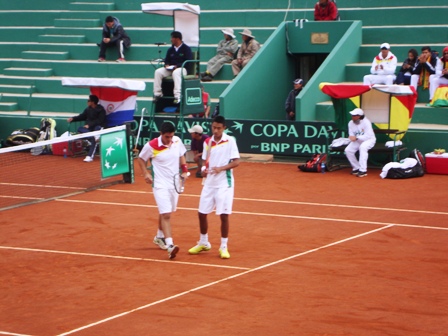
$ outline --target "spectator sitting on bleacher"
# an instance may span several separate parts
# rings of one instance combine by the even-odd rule
[[[239,50],[238,51],[237,58],[232,61],[232,68],[234,76],[237,76],[240,72],[248,63],[257,52],[260,48],[259,42],[257,42],[249,29],[244,29],[243,32],[239,32],[242,36],[243,41]]]
[[[365,75],[364,77],[363,84],[366,85],[381,84],[392,85],[396,77],[395,72],[397,64],[397,59],[395,55],[390,52],[390,45],[387,43],[383,43],[380,47],[380,52],[373,60],[370,72],[371,72],[371,75]]]
[[[367,169],[368,151],[376,144],[376,138],[370,121],[365,116],[363,110],[359,108],[356,108],[350,112],[352,119],[348,124],[348,129],[350,144],[346,147],[345,152],[347,158],[352,166],[352,170],[351,174],[359,177],[363,177],[367,176]],[[355,154],[359,149],[359,162]]]
[[[77,116],[66,119],[70,123],[74,121],[85,121],[85,125],[78,128],[77,133],[85,133],[99,130],[105,127],[106,119],[106,112],[103,106],[99,102],[99,98],[95,95],[90,95],[87,103],[87,107],[82,113]],[[94,137],[90,137],[86,139],[90,142],[90,146],[88,154],[84,160],[84,162],[92,162],[94,157],[97,146],[97,144]]]
[[[102,40],[100,44],[99,43],[100,50],[98,62],[104,62],[106,57],[106,49],[109,47],[117,47],[118,51],[118,57],[117,62],[125,62],[124,48],[130,48],[131,42],[129,37],[126,33],[123,27],[117,18],[110,16],[108,16],[105,21],[102,32]]]
[[[448,47],[443,48],[443,53],[442,57],[438,60],[436,67],[435,75],[431,75],[430,78],[430,99],[432,100],[433,97],[435,92],[440,85],[448,85]]]
[[[338,20],[339,18],[337,7],[334,1],[330,0],[319,0],[315,5],[314,17],[315,21],[331,21]]]
[[[396,84],[399,85],[410,85],[411,78],[412,72],[413,69],[417,60],[418,54],[416,50],[411,48],[408,52],[408,57],[403,63],[401,68],[400,69],[396,79]]]
[[[430,81],[430,76],[436,74],[436,67],[438,58],[436,54],[432,52],[430,46],[425,46],[421,48],[422,53],[418,58],[413,69],[413,74],[411,77],[411,81],[410,85],[414,87],[416,91],[418,86],[422,86],[424,90],[430,88]],[[434,92],[430,89],[430,101]]]
[[[171,34],[171,40],[172,46],[167,51],[163,67],[157,69],[154,74],[154,84],[153,91],[154,95],[153,102],[156,102],[163,96],[162,91],[162,80],[166,77],[172,76],[174,84],[173,94],[174,98],[174,104],[179,104],[180,102],[181,91],[182,75],[187,75],[187,71],[184,67],[182,70],[182,66],[185,61],[193,59],[191,48],[182,42],[182,34],[178,31],[173,31]]]
[[[238,42],[235,38],[234,32],[232,28],[227,28],[222,30],[225,38],[218,43],[217,52],[215,56],[208,61],[207,66],[207,70],[203,73],[201,73],[201,81],[212,81],[214,76],[219,72],[225,63],[230,63],[233,59],[235,54],[238,49]]]

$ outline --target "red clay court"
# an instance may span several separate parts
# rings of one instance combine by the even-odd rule
[[[142,335],[351,335],[448,335],[448,176],[428,174],[421,178],[402,180],[384,180],[379,177],[380,170],[370,170],[367,177],[359,179],[342,170],[324,174],[299,172],[293,164],[244,162],[235,170],[236,190],[229,242],[230,260],[218,258],[219,236],[219,217],[210,214],[210,239],[213,249],[196,256],[188,255],[187,250],[195,244],[199,236],[197,211],[202,180],[192,177],[187,182],[186,191],[180,198],[178,210],[172,217],[174,240],[181,249],[175,260],[167,260],[167,254],[152,243],[156,228],[158,215],[150,188],[137,173],[134,185],[121,184],[61,199],[3,211],[0,215],[0,335],[75,335],[79,336]]]

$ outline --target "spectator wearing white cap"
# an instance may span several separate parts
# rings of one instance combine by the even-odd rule
[[[217,48],[216,55],[208,61],[207,66],[207,70],[201,74],[201,81],[212,81],[214,77],[221,69],[225,63],[230,63],[234,58],[235,53],[238,49],[238,42],[235,38],[234,32],[232,28],[226,28],[221,30],[224,35],[224,39],[219,42]]]
[[[203,133],[203,128],[199,125],[195,125],[187,131],[191,134],[192,139],[190,148],[193,153],[194,157],[194,161],[197,165],[196,178],[202,178],[201,171],[203,161],[202,157],[204,142],[209,136]]]
[[[237,76],[240,72],[247,64],[258,51],[260,48],[259,42],[257,42],[249,29],[244,29],[243,32],[240,32],[243,41],[239,50],[238,51],[237,58],[232,61],[232,69],[234,76]]]
[[[397,59],[395,55],[390,51],[390,45],[387,43],[383,43],[380,47],[380,52],[373,60],[370,72],[371,72],[371,75],[365,75],[364,77],[363,84],[366,85],[381,84],[392,85],[396,77],[395,72],[397,64]]]
[[[351,174],[359,177],[363,177],[367,176],[367,169],[368,151],[376,144],[376,138],[370,121],[365,116],[363,110],[359,108],[356,108],[350,112],[352,120],[348,124],[348,129],[350,144],[346,147],[345,152],[347,158],[352,166],[352,170]],[[359,160],[357,159],[355,154],[359,150]]]
[[[298,78],[293,81],[294,88],[293,88],[289,93],[287,98],[285,102],[286,120],[295,120],[295,99],[297,95],[301,92],[304,83],[302,79]]]

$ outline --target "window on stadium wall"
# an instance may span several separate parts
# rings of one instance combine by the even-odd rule
[[[305,122],[283,121],[255,120],[226,120],[227,128],[226,133],[236,139],[240,153],[267,154],[293,156],[308,156],[314,153],[321,153],[326,152],[328,137],[333,137],[337,134],[329,134],[328,128],[335,128],[334,123],[328,122]],[[142,146],[151,139],[159,135],[159,128],[164,121],[173,122],[177,129],[182,128],[183,132],[184,144],[189,145],[191,141],[191,137],[187,130],[196,124],[200,124],[203,128],[205,133],[210,135],[211,131],[210,122],[203,119],[192,118],[184,119],[183,125],[177,124],[176,118],[170,117],[155,117],[156,121],[153,129],[149,129],[149,119],[144,119],[138,146]],[[135,132],[138,128],[139,119],[136,119],[133,126]],[[180,137],[180,132],[176,134]]]

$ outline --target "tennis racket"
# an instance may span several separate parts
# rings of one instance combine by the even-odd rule
[[[139,122],[139,126],[136,139],[135,141],[135,145],[133,151],[134,157],[138,157],[139,152],[138,148],[137,148],[143,122],[144,115],[146,114],[147,110],[146,108],[143,108],[141,114],[140,120]]]
[[[184,192],[184,189],[186,178],[183,177],[181,173],[179,173],[174,175],[174,186],[177,193],[180,194]],[[187,172],[187,176],[190,176],[190,172]]]

